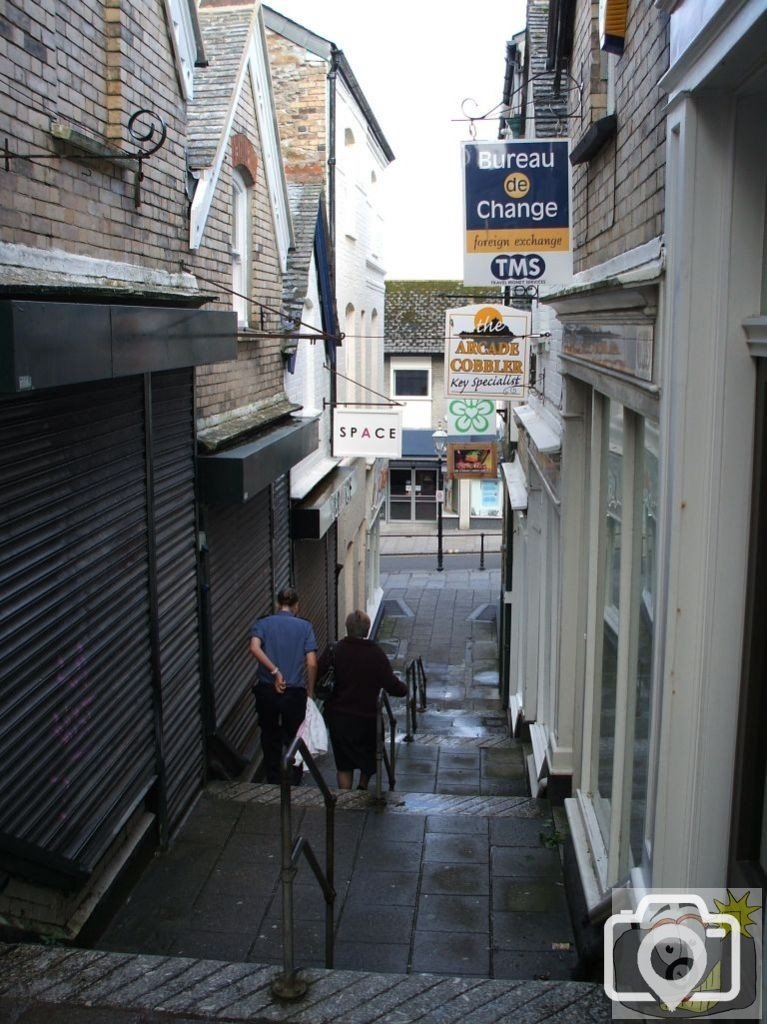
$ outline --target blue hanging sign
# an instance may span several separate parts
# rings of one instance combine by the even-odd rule
[[[569,140],[535,140],[499,142],[463,142],[465,226],[464,285],[479,285],[562,284],[572,278],[572,247],[570,223],[570,181]]]

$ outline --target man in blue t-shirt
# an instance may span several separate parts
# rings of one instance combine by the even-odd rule
[[[311,622],[298,616],[299,600],[297,592],[292,588],[284,588],[277,594],[277,609],[274,614],[260,618],[251,627],[250,653],[258,660],[257,681],[254,689],[267,783],[280,783],[280,762],[283,751],[293,740],[305,716],[307,697],[313,696],[317,673],[317,643]],[[293,768],[293,782],[300,782],[302,768]]]

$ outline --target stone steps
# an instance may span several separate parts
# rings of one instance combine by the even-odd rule
[[[406,814],[440,814],[527,819],[542,817],[541,802],[526,796],[481,796],[403,792],[384,790],[383,797],[387,812]],[[239,782],[210,782],[206,788],[206,793],[217,799],[244,804],[280,806],[280,787],[276,785]],[[340,811],[369,810],[376,804],[373,792],[350,791],[337,794],[336,808]],[[302,786],[291,789],[291,805],[296,808],[316,808],[324,806],[324,799],[320,789],[309,786]]]
[[[33,945],[0,945],[0,1015],[3,1019],[127,1021],[152,1018],[180,1024],[191,1021],[236,1024],[247,1022],[306,1024],[468,1024],[538,1024],[596,1024],[610,1021],[610,1009],[600,985],[569,981],[508,981],[475,977],[450,977],[423,973],[406,975],[312,968],[298,972],[308,988],[301,1001],[285,1002],[274,997],[272,987],[282,968],[262,964],[45,947]]]

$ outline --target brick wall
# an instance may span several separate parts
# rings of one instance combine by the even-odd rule
[[[240,335],[237,361],[198,368],[197,393],[198,413],[202,423],[260,403],[283,390],[284,364],[280,351],[281,339],[282,275],[264,168],[265,164],[251,89],[245,84],[229,137],[246,136],[252,147],[250,170],[256,170],[252,192],[252,239],[253,243],[251,329],[259,334],[275,335],[267,337],[245,332]],[[189,269],[196,275],[201,289],[214,292],[221,307],[231,308],[231,201],[232,149],[231,145],[220,176],[200,249],[186,256]]]
[[[13,153],[65,153],[67,158],[36,162],[13,158],[10,171],[0,174],[0,230],[4,241],[46,249],[56,248],[84,255],[115,259],[171,272],[178,271],[186,250],[187,200],[185,192],[185,116],[161,3],[144,4],[113,0],[41,0],[36,4],[7,0],[0,15],[0,132]],[[155,110],[165,121],[169,130],[165,146],[145,163],[140,208],[134,207],[134,170],[116,161],[77,160],[78,151],[51,138],[51,126],[60,121],[129,153],[135,149],[127,133],[128,116],[140,107]]]
[[[272,31],[267,30],[267,40],[272,76],[279,99],[277,112],[286,174],[293,181],[325,181],[327,156],[326,117],[328,65],[326,61]]]
[[[573,167],[574,270],[582,271],[663,234],[665,138],[665,97],[657,84],[669,65],[668,19],[651,4],[635,2],[630,5],[624,54],[615,60],[615,111],[618,131],[589,162]],[[607,113],[607,56],[598,47],[598,3],[581,0],[577,8],[571,71],[582,86],[581,111],[584,117],[571,119],[573,142],[578,143],[590,125]],[[577,113],[578,92],[571,93],[571,114]]]

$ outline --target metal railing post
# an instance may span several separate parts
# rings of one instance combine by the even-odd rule
[[[298,1000],[306,994],[309,983],[297,976],[294,960],[294,912],[293,885],[297,871],[296,864],[303,853],[322,889],[326,904],[325,926],[325,959],[327,968],[333,968],[334,926],[334,902],[336,894],[334,887],[334,813],[337,797],[331,792],[302,739],[297,736],[282,758],[280,782],[281,822],[281,875],[283,902],[282,911],[283,937],[283,972],[272,984],[271,991],[278,998],[285,1000]],[[326,809],[326,865],[324,874],[309,842],[301,834],[292,842],[291,776],[294,757],[299,751],[322,793]]]
[[[304,996],[308,988],[307,983],[296,976],[294,961],[294,927],[293,884],[297,870],[293,861],[292,848],[292,821],[290,787],[290,778],[292,771],[292,759],[283,758],[281,765],[280,791],[281,815],[281,868],[283,943],[283,973],[272,985],[272,992],[280,998],[288,1000],[298,999]]]
[[[414,738],[414,734],[417,730],[416,703],[416,692],[417,688],[416,681],[416,661],[412,660],[406,667],[405,671],[407,692],[405,697],[406,703],[405,707],[406,713],[406,733],[404,737],[404,742],[412,742]]]
[[[427,700],[426,687],[427,679],[423,664],[422,657],[418,656],[416,660],[416,668],[418,684],[417,688],[420,702],[418,708],[421,711],[425,711],[427,706]]]
[[[381,689],[379,693],[377,702],[376,761],[376,791],[375,800],[379,803],[383,802],[382,791],[382,785],[383,767],[386,766],[390,790],[394,790],[396,783],[396,719],[392,711],[388,697],[385,690]],[[388,758],[385,751],[385,735],[386,719],[384,715],[384,710],[389,723],[390,737]]]

